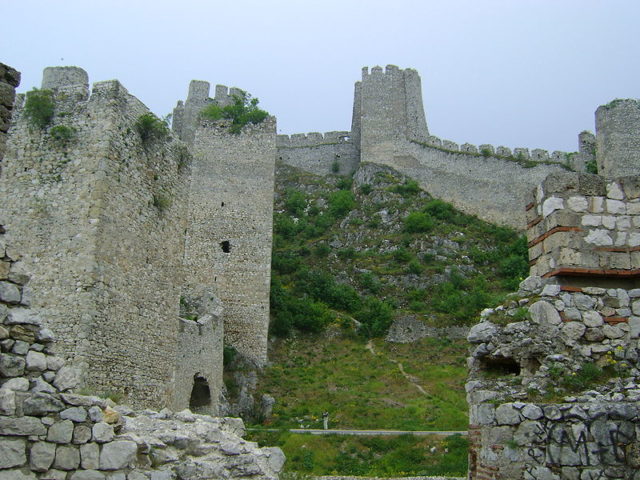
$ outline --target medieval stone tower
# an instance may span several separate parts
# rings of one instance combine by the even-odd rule
[[[83,386],[97,393],[119,392],[133,405],[194,409],[215,414],[222,383],[223,338],[258,366],[265,363],[268,323],[275,119],[234,136],[222,126],[190,124],[179,118],[177,124],[190,126],[192,134],[185,134],[187,145],[167,131],[160,135],[145,135],[139,122],[148,109],[116,81],[98,82],[89,90],[87,73],[76,67],[46,68],[41,88],[50,91],[55,110],[48,126],[34,127],[21,106],[25,98],[19,98],[0,179],[0,223],[6,230],[6,243],[21,254],[13,269],[31,277],[32,307],[40,312],[58,339],[58,352],[71,361]],[[222,321],[223,307],[228,314],[226,333]]]
[[[238,135],[229,134],[225,127],[217,126],[202,119],[199,114],[206,105],[213,103],[223,106],[229,104],[241,91],[217,85],[214,99],[209,98],[209,83],[201,81],[192,81],[186,103],[179,102],[174,112],[174,130],[193,150],[192,172],[189,189],[190,219],[186,237],[185,256],[187,267],[187,284],[193,289],[204,284],[219,297],[224,306],[224,340],[257,366],[265,365],[267,358],[267,337],[268,333],[274,178],[276,151],[275,119],[271,117],[261,124],[248,127]]]

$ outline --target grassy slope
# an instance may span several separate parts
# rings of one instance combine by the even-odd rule
[[[315,304],[313,311],[304,310],[298,318],[317,317],[318,322],[295,325],[311,331],[330,324],[328,330],[317,333],[294,333],[287,338],[273,339],[270,349],[270,366],[260,380],[259,390],[277,398],[273,416],[264,423],[271,428],[321,428],[321,412],[330,411],[330,428],[433,430],[465,430],[467,425],[467,407],[464,394],[466,342],[427,338],[410,345],[386,343],[380,338],[369,341],[355,332],[353,318],[367,322],[366,297],[372,297],[392,306],[391,319],[411,314],[428,324],[438,326],[470,324],[482,307],[490,305],[513,288],[526,269],[523,245],[513,231],[491,225],[434,201],[431,197],[391,169],[380,168],[370,176],[370,183],[351,186],[349,180],[339,177],[318,177],[280,164],[277,175],[273,277],[277,302],[272,288],[272,326],[297,308],[283,309],[298,301]],[[281,446],[288,458],[287,470],[317,474],[370,475],[464,475],[466,471],[466,439],[449,440],[449,454],[443,454],[445,439],[393,438],[384,441],[350,437],[320,437],[265,432],[252,434],[260,443]],[[353,192],[353,202],[346,211],[335,213],[335,195],[342,190]],[[322,284],[321,292],[309,287],[309,272],[330,276],[332,282]],[[427,225],[420,231],[408,231],[406,217],[413,212]],[[327,295],[322,289],[335,289],[334,295]],[[435,445],[437,454],[425,454]]]

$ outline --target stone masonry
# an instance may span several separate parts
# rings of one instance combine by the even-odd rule
[[[82,384],[96,393],[115,392],[124,395],[133,406],[187,408],[196,377],[205,380],[211,390],[209,412],[215,412],[221,382],[222,358],[221,320],[219,311],[203,312],[195,332],[209,339],[206,349],[189,348],[189,363],[182,362],[184,335],[199,343],[186,319],[179,320],[181,296],[206,298],[211,292],[184,289],[184,234],[187,224],[190,155],[185,145],[170,135],[144,142],[135,122],[149,110],[116,81],[97,82],[89,93],[87,73],[76,67],[46,68],[42,87],[52,91],[56,109],[51,125],[45,129],[33,128],[19,107],[10,135],[0,183],[1,208],[0,224],[4,225],[9,256],[16,261],[14,272],[33,278],[29,286],[35,293],[33,305],[59,340],[54,348],[79,371]],[[54,127],[65,127],[72,137],[61,142],[51,134]]]
[[[187,266],[186,285],[190,288],[205,285],[219,297],[224,307],[224,341],[257,366],[263,366],[267,360],[273,205],[275,182],[276,135],[275,118],[271,117],[260,124],[247,126],[240,134],[230,134],[225,124],[207,122],[200,117],[201,110],[207,105],[214,102],[222,106],[229,103],[238,90],[217,85],[214,99],[209,98],[209,83],[195,80],[190,84],[189,95],[185,103],[179,102],[174,112],[174,130],[193,148],[193,161],[189,192],[190,218],[186,236],[185,262]]]
[[[109,399],[72,393],[77,381],[77,370],[54,353],[54,337],[52,331],[42,326],[43,320],[35,310],[29,307],[26,286],[30,279],[12,270],[16,263],[3,254],[0,264],[8,265],[8,281],[0,282],[0,451],[0,480],[196,480],[208,478],[275,480],[284,463],[284,457],[279,448],[260,448],[254,443],[243,440],[244,430],[242,420],[198,415],[186,410],[176,413],[168,409],[136,411],[124,406],[117,406]]]
[[[528,192],[551,173],[563,171],[568,168],[583,171],[588,162],[594,159],[595,138],[588,131],[579,135],[579,152],[570,154],[563,152],[549,152],[543,149],[509,148],[503,146],[460,144],[430,135],[424,112],[420,77],[415,70],[388,65],[384,70],[380,67],[364,68],[361,81],[355,83],[352,131],[285,135],[279,135],[277,141],[279,159],[288,164],[317,174],[348,173],[355,171],[360,163],[368,162],[387,165],[416,180],[433,196],[451,203],[459,209],[488,221],[521,229],[524,223],[524,216],[519,206],[526,203]]]

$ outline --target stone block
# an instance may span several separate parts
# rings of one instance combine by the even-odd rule
[[[77,387],[80,383],[81,376],[83,371],[78,367],[66,365],[62,367],[57,373],[53,383],[55,387],[62,391],[70,390]]]
[[[16,304],[20,303],[21,298],[21,294],[20,290],[17,285],[6,281],[0,281],[0,300],[9,304]]]
[[[604,211],[604,197],[599,197],[595,196],[597,197],[591,197],[590,200],[590,204],[589,211],[592,213],[596,214],[603,213]]]
[[[42,371],[46,370],[47,364],[46,356],[42,352],[29,351],[26,356],[26,369],[29,371]]]
[[[585,238],[585,242],[592,245],[599,246],[609,246],[613,245],[613,240],[610,235],[609,231],[604,229],[591,229]]]
[[[602,326],[604,323],[601,314],[594,310],[591,310],[583,312],[582,317],[584,323],[586,327],[590,327],[590,328]]]
[[[137,450],[137,444],[132,441],[122,440],[104,444],[100,454],[100,470],[117,470],[125,468],[132,464],[136,458]]]
[[[549,302],[543,301],[538,301],[529,307],[529,314],[533,323],[541,325],[558,325],[562,323],[560,316],[556,309]]]
[[[617,200],[623,200],[625,196],[623,191],[621,187],[618,183],[614,182],[610,182],[606,184],[607,198]]]
[[[572,321],[565,324],[562,328],[562,335],[566,340],[571,341],[576,341],[584,335],[586,328],[584,324],[576,321]]]
[[[31,446],[30,453],[30,469],[37,472],[46,472],[51,466],[55,458],[56,444],[45,442],[36,442]]]
[[[630,200],[640,198],[640,176],[629,176],[621,179],[622,188],[626,197]]]
[[[100,452],[98,443],[88,443],[81,446],[80,445],[81,463],[82,468],[89,470],[99,468],[99,454]]]
[[[2,354],[0,357],[0,377],[18,377],[23,375],[25,371],[26,366],[26,362],[24,358],[20,356],[7,354]]]
[[[20,470],[0,470],[0,480],[38,480],[34,473],[28,472],[27,474]],[[42,477],[45,478],[48,480],[48,477]]]
[[[5,469],[15,467],[19,467],[25,465],[27,461],[26,452],[26,440],[19,438],[1,436],[0,439],[0,469]]]
[[[109,442],[113,439],[114,435],[114,431],[112,426],[104,422],[99,422],[94,425],[92,429],[92,436],[94,441],[100,443],[104,443]]]
[[[64,408],[64,404],[57,398],[49,394],[41,392],[42,393],[36,393],[28,397],[23,404],[23,410],[26,415],[41,416],[52,413],[56,413],[60,411]]]
[[[77,471],[71,475],[70,480],[105,480],[106,478],[104,474],[96,470],[86,470],[82,471]],[[129,474],[129,478],[131,478],[133,474]]]
[[[14,415],[16,411],[16,396],[15,391],[8,389],[2,388],[0,391],[0,415]]]
[[[77,469],[80,464],[80,455],[79,450],[76,446],[70,445],[57,445],[55,459],[53,464],[54,468],[66,471]]]
[[[567,199],[567,205],[569,209],[575,212],[587,212],[589,205],[589,203],[586,197],[582,196],[572,196]]]
[[[84,422],[87,418],[87,411],[82,407],[70,407],[60,412],[60,418],[70,420],[77,423]]]
[[[543,217],[547,217],[557,210],[561,210],[564,209],[564,199],[557,197],[553,196],[544,200],[542,206],[542,211]]]
[[[606,199],[605,203],[606,207],[606,211],[611,214],[621,215],[626,213],[626,204],[620,200]]]
[[[73,436],[73,444],[84,444],[90,441],[92,437],[92,430],[89,426],[83,425],[76,425],[74,429]]]
[[[45,427],[39,418],[25,416],[20,417],[0,417],[0,431],[4,435],[29,436],[33,435],[37,436],[46,434],[47,432]]]
[[[54,423],[49,429],[47,437],[47,441],[55,443],[59,443],[64,444],[71,443],[73,437],[74,425],[72,421],[68,420],[62,420],[62,421]]]
[[[502,404],[497,407],[495,411],[495,418],[498,425],[515,425],[520,423],[521,419],[520,412],[515,408],[513,404]]]

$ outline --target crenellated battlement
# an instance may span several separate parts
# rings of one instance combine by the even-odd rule
[[[351,133],[347,131],[332,131],[324,133],[312,132],[304,134],[281,135],[277,135],[277,148],[289,148],[312,147],[319,145],[331,145],[341,143],[351,143]]]

